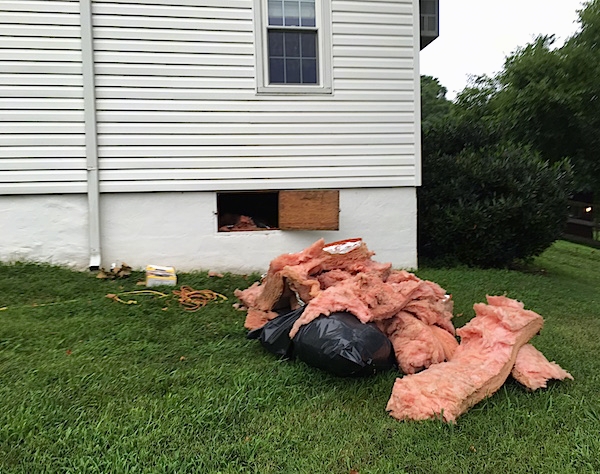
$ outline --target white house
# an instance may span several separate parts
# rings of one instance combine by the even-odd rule
[[[419,1],[411,0],[0,0],[0,261],[47,261],[81,268],[107,266],[118,260],[140,268],[149,263],[172,265],[182,270],[207,269],[238,272],[264,270],[273,256],[302,249],[322,236],[328,241],[361,236],[381,261],[390,261],[397,267],[416,267],[416,188],[420,183],[419,47],[420,43]],[[268,231],[219,232],[219,224],[228,215],[242,214],[267,222]]]

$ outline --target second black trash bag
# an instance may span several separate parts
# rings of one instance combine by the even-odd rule
[[[293,340],[293,355],[308,364],[339,376],[365,376],[391,369],[394,364],[394,352],[390,341],[373,323],[363,324],[352,314],[345,312],[337,312],[327,316],[322,316],[301,327]]]
[[[293,344],[289,336],[292,326],[301,315],[304,310],[304,306],[297,309],[283,314],[265,324],[263,327],[250,331],[247,336],[248,339],[258,339],[263,347],[270,352],[278,356],[291,359],[292,355]]]

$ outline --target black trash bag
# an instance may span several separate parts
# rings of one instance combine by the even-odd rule
[[[327,317],[322,315],[308,324],[301,326],[293,341],[293,355],[308,364],[339,376],[367,376],[379,372],[391,369],[395,364],[394,353],[391,342],[373,323],[363,324],[352,314],[345,312],[336,312]]]
[[[258,339],[263,347],[272,353],[278,356],[288,358],[292,358],[292,342],[289,336],[292,326],[304,311],[304,307],[301,307],[296,310],[288,312],[284,312],[277,317],[267,323],[263,327],[250,331],[247,335],[247,339]]]

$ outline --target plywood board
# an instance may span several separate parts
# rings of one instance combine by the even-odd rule
[[[296,190],[292,191],[279,191],[279,227],[283,230],[339,230],[339,191],[335,190]]]

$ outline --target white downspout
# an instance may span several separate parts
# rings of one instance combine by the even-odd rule
[[[99,205],[100,195],[99,190],[96,110],[93,38],[91,4],[92,0],[79,0],[80,13],[83,87],[85,131],[85,147],[86,155],[87,177],[88,215],[89,247],[90,260],[89,265],[90,270],[97,270],[101,264],[100,227]]]

